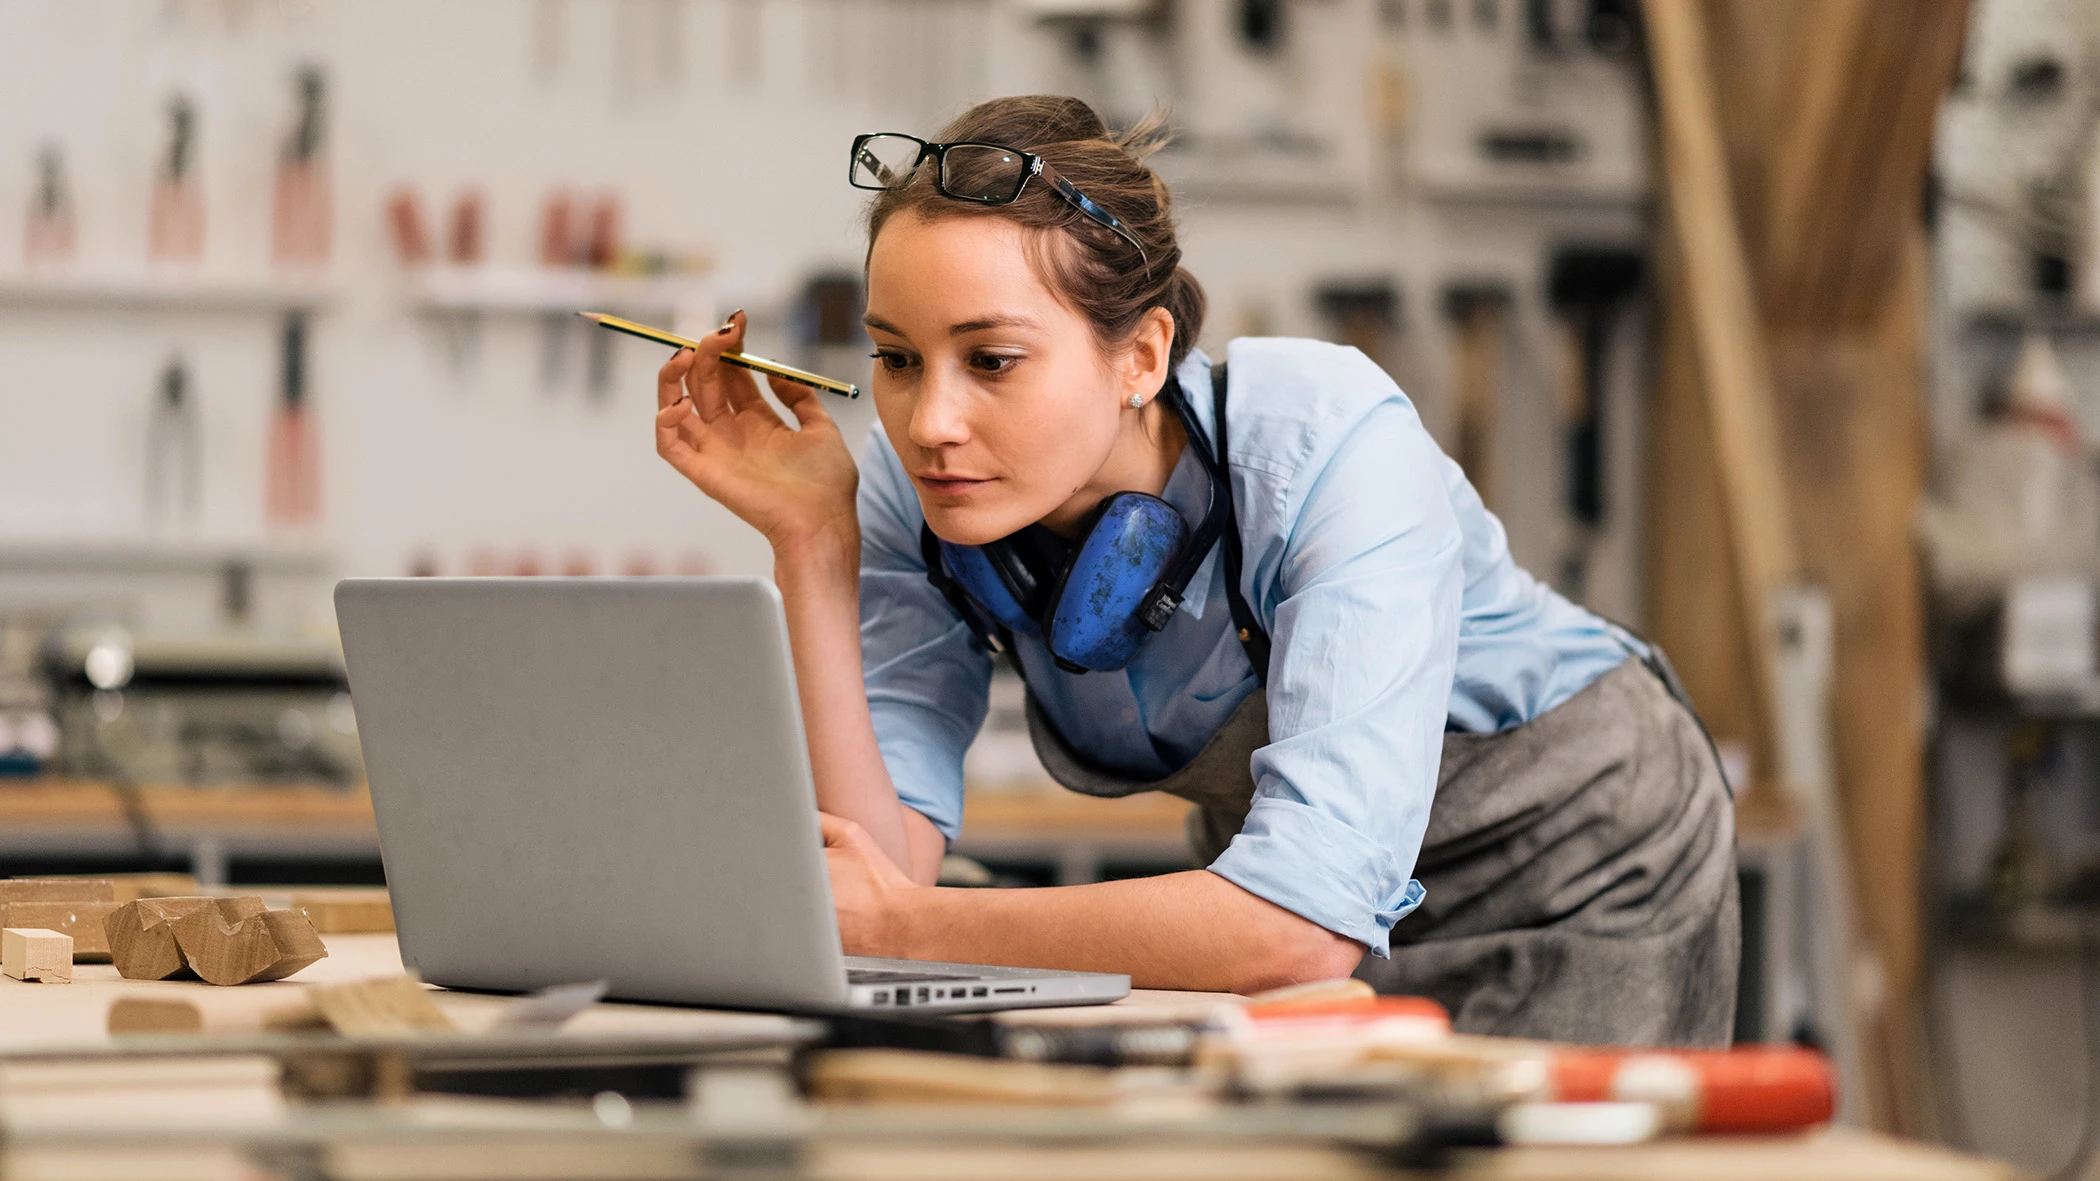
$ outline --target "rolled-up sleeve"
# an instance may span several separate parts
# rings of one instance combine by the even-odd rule
[[[1307,456],[1308,489],[1235,474],[1235,494],[1271,495],[1281,502],[1249,506],[1293,523],[1279,545],[1249,556],[1249,600],[1271,621],[1274,646],[1267,686],[1270,740],[1251,760],[1256,792],[1245,825],[1210,869],[1251,892],[1386,955],[1392,926],[1422,902],[1423,888],[1411,878],[1433,800],[1456,660],[1464,581],[1461,528],[1445,484],[1445,459],[1398,392],[1348,427],[1331,456]]]
[[[857,510],[861,526],[860,625],[867,698],[880,751],[901,802],[929,818],[951,842],[960,832],[963,798],[963,757],[984,722],[988,704],[990,661],[946,599],[928,583],[919,547],[922,513],[902,467],[881,430],[876,430],[861,453]]]

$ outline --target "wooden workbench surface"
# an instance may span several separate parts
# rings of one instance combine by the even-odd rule
[[[119,996],[179,996],[213,1008],[269,1008],[274,1000],[307,984],[353,981],[402,974],[403,969],[394,935],[325,936],[330,955],[287,980],[223,988],[193,980],[139,981],[122,979],[111,964],[76,964],[71,985],[46,985],[0,977],[0,1054],[79,1045],[104,1046],[112,1042],[105,1027],[111,1002]],[[789,1019],[769,1015],[602,1002],[574,1018],[560,1032],[565,1036],[687,1036],[723,1033],[762,1035],[786,1030]],[[442,1010],[466,1031],[477,1031],[495,1020],[507,998],[438,990],[433,994]]]
[[[1400,1176],[1352,1152],[1310,1144],[1253,1143],[1225,1148],[1197,1145],[991,1143],[949,1136],[937,1144],[823,1142],[812,1146],[802,1176],[850,1181],[996,1177],[1018,1181],[1114,1176],[1128,1181],[1305,1177],[1319,1181]],[[1505,1150],[1463,1158],[1453,1176],[1513,1181],[1558,1179],[1785,1178],[1791,1181],[2006,1181],[2012,1170],[1987,1162],[1852,1131],[1824,1130],[1802,1136],[1752,1139],[1674,1141],[1621,1149]],[[31,984],[0,977],[0,1054],[112,1044],[104,1028],[110,1001],[121,995],[181,995],[212,1006],[261,1006],[275,994],[309,984],[400,974],[401,964],[392,935],[328,936],[329,956],[287,981],[227,988],[182,981],[126,981],[109,965],[79,964],[71,985]],[[604,1002],[572,1019],[559,1036],[634,1038],[785,1035],[791,1022],[786,1017]],[[487,1028],[506,999],[438,990],[436,1001],[465,1031]],[[1228,999],[1194,994],[1139,991],[1124,1007],[1180,1008]],[[593,1160],[610,1167],[631,1149],[654,1161],[660,1151],[633,1137],[591,1148]],[[638,1175],[658,1175],[637,1156]],[[587,1176],[625,1176],[618,1169]],[[519,1142],[519,1152],[542,1151]]]

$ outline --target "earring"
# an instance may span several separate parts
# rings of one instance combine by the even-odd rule
[[[1133,409],[1141,409],[1144,404],[1144,399],[1142,395],[1133,393],[1128,400],[1129,407]]]

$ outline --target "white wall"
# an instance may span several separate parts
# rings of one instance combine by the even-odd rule
[[[394,185],[413,183],[434,223],[466,185],[487,193],[489,255],[500,264],[534,260],[542,198],[556,185],[623,194],[631,244],[711,251],[715,310],[751,309],[756,350],[786,349],[784,307],[812,270],[858,267],[860,195],[843,184],[842,148],[861,129],[930,130],[975,97],[1084,82],[1067,57],[1068,34],[1004,0],[0,0],[0,284],[21,271],[16,218],[29,201],[37,146],[62,143],[80,211],[82,269],[127,272],[142,268],[149,178],[164,135],[163,102],[178,85],[199,99],[208,273],[265,279],[271,174],[292,114],[291,71],[310,60],[328,69],[337,230],[327,307],[314,320],[311,385],[325,443],[326,523],[317,541],[335,574],[400,574],[420,550],[454,572],[481,546],[511,557],[528,546],[548,568],[582,548],[604,569],[643,549],[665,566],[698,549],[721,571],[765,572],[763,545],[655,460],[647,424],[660,349],[619,340],[610,397],[592,402],[582,388],[583,328],[567,329],[568,369],[554,384],[541,380],[542,319],[492,314],[471,325],[414,311],[388,239],[382,207]],[[1334,277],[1395,277],[1406,299],[1410,389],[1438,430],[1445,335],[1436,294],[1448,279],[1499,274],[1518,291],[1508,452],[1524,471],[1558,471],[1553,412],[1563,364],[1538,292],[1542,250],[1559,239],[1638,241],[1644,188],[1637,86],[1615,66],[1531,62],[1515,44],[1518,5],[1505,2],[1499,28],[1429,29],[1419,0],[1394,29],[1370,0],[1308,0],[1293,7],[1290,51],[1274,62],[1233,48],[1228,0],[1186,0],[1166,35],[1109,24],[1111,107],[1168,99],[1199,149],[1161,158],[1181,194],[1189,263],[1212,292],[1211,346],[1257,309],[1277,332],[1323,334],[1309,290]],[[202,410],[207,468],[203,537],[244,546],[276,544],[261,519],[264,437],[277,380],[277,317],[262,312],[40,307],[0,301],[0,546],[38,536],[134,541],[143,535],[144,413],[167,358],[185,356]],[[1570,178],[1483,177],[1461,159],[1482,110],[1581,124],[1598,147]],[[1550,577],[1565,539],[1556,514],[1557,478],[1522,481],[1506,506],[1518,555]],[[1288,124],[1327,139],[1318,193],[1293,192],[1298,161],[1219,156],[1248,132]],[[1600,595],[1614,612],[1637,614],[1631,494]],[[1381,70],[1395,71],[1413,96],[1406,125],[1383,127],[1364,103]],[[325,626],[325,600],[295,594],[285,611]],[[169,595],[140,595],[144,615],[191,612]],[[1620,365],[1624,424],[1638,420],[1629,366]],[[1634,429],[1613,443],[1637,475]],[[1417,144],[1437,145],[1432,169],[1411,165]],[[863,431],[871,418],[864,404],[839,411]]]

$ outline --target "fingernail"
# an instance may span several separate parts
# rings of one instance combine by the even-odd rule
[[[734,323],[730,323],[723,326],[717,330],[717,334],[722,335],[730,334],[734,328]]]

